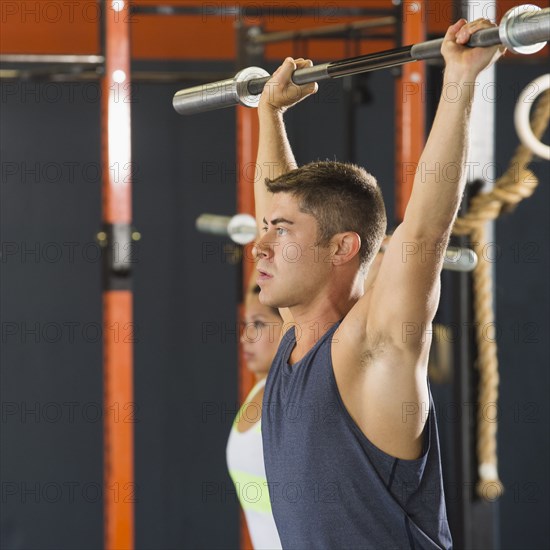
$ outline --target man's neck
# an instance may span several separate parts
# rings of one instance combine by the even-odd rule
[[[348,299],[336,303],[326,300],[317,307],[305,306],[298,306],[289,309],[292,315],[294,320],[296,343],[289,359],[289,363],[293,364],[302,359],[315,345],[325,334],[329,330],[338,322],[344,318],[358,300],[356,299]]]

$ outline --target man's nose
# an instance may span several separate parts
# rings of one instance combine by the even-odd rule
[[[253,257],[256,259],[268,257],[270,249],[269,243],[267,239],[266,240],[266,235],[261,236],[255,243],[252,250]]]

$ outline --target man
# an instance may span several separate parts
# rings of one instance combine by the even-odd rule
[[[284,130],[283,114],[286,109],[317,90],[314,84],[296,87],[289,78],[294,69],[312,65],[310,61],[286,59],[263,91],[259,107],[260,129],[258,168],[272,180],[255,182],[255,194],[260,236],[255,248],[261,300],[264,304],[279,308],[287,327],[269,375],[264,398],[263,437],[266,471],[273,511],[283,548],[368,548],[448,548],[452,546],[445,510],[437,429],[427,378],[427,367],[431,325],[438,303],[443,255],[463,192],[468,126],[476,76],[500,56],[498,48],[465,48],[471,34],[494,25],[482,19],[467,24],[463,19],[448,29],[441,51],[445,59],[444,90],[452,85],[453,93],[444,93],[420,162],[406,214],[387,247],[374,282],[364,286],[365,276],[385,235],[386,221],[384,206],[375,179],[359,167],[331,162],[315,162],[298,169]],[[408,250],[418,250],[417,254],[403,254]]]

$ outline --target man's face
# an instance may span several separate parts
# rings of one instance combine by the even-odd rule
[[[272,197],[265,216],[260,238],[256,244],[255,250],[258,259],[257,268],[259,273],[257,282],[261,289],[260,299],[263,304],[281,308],[310,303],[313,298],[323,287],[331,270],[329,248],[317,245],[318,233],[316,219],[311,215],[301,212],[298,205],[298,200],[288,193],[277,193]]]

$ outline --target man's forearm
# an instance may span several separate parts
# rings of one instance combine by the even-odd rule
[[[296,162],[287,137],[282,113],[269,109],[259,109],[260,124],[259,141],[257,160],[257,174],[254,185],[257,224],[261,226],[264,215],[268,195],[265,185],[265,178],[273,179],[297,167]]]
[[[273,73],[272,77],[263,90],[258,109],[260,125],[259,145],[257,159],[257,169],[254,187],[256,207],[256,217],[259,229],[263,225],[262,220],[265,215],[268,199],[268,195],[265,185],[265,178],[273,179],[297,167],[286,133],[283,118],[283,114],[286,110],[310,95],[316,92],[318,86],[314,83],[298,86],[291,81],[294,70],[313,66],[311,60],[286,58],[282,65]]]
[[[475,85],[475,75],[459,75],[446,70],[442,94],[435,119],[427,142],[417,168],[412,192],[405,216],[405,220],[412,232],[420,236],[439,235],[443,236],[450,230],[460,204],[466,180],[465,176],[468,145],[469,124]]]
[[[497,46],[482,48],[470,48],[466,46],[472,35],[481,30],[497,26],[486,19],[480,18],[469,23],[462,19],[449,27],[443,41],[441,52],[445,60],[446,66],[442,96],[427,144],[421,157],[415,177],[411,198],[405,214],[406,238],[416,238],[427,241],[439,241],[449,235],[461,200],[465,184],[465,174],[469,126],[469,122],[477,75],[497,60],[504,51]]]

